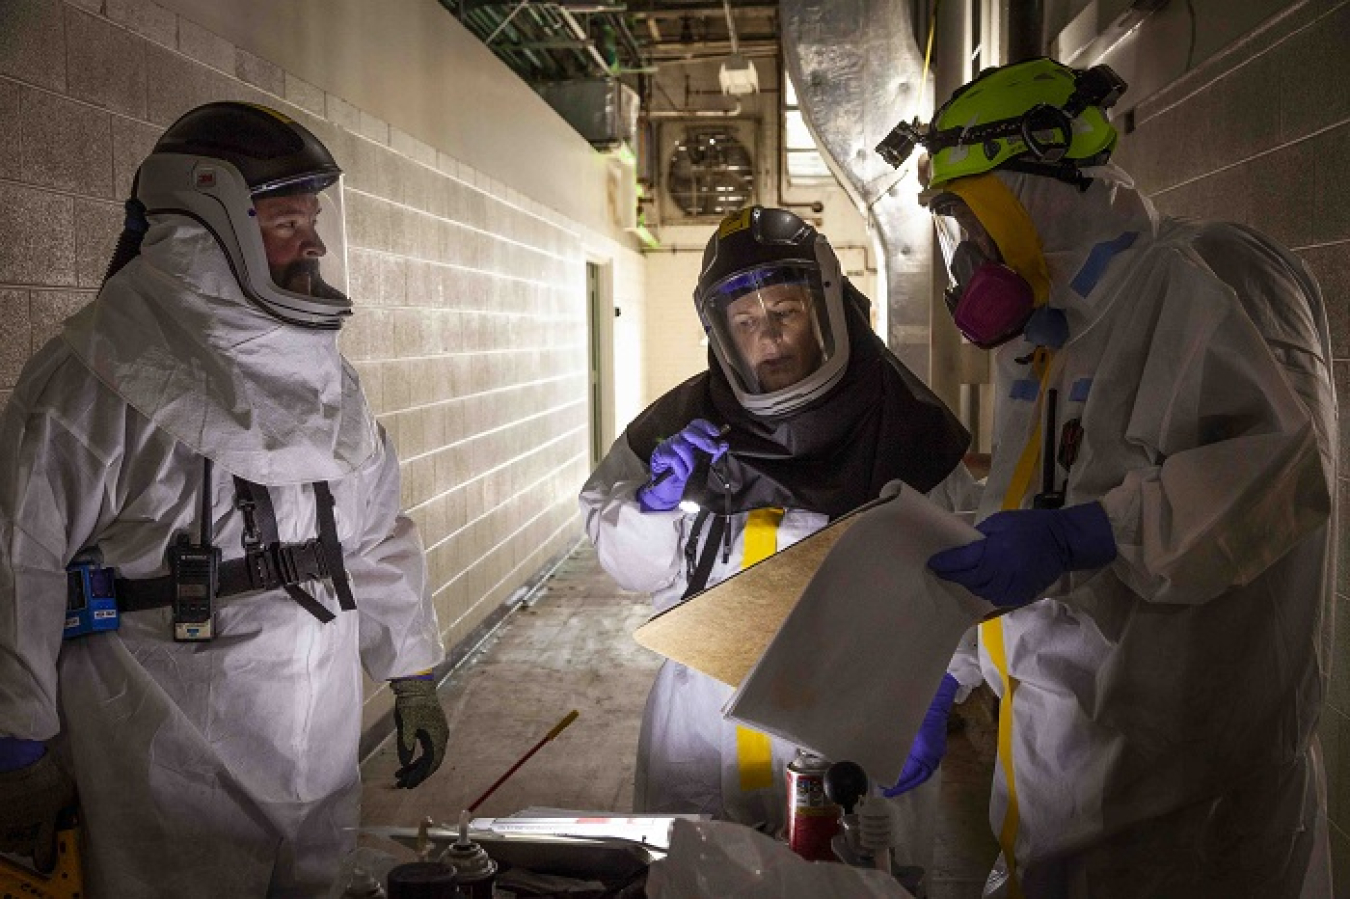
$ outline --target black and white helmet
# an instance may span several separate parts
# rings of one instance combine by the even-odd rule
[[[172,213],[190,216],[206,227],[221,246],[245,296],[268,313],[291,324],[322,329],[338,328],[353,308],[347,293],[346,245],[342,195],[342,172],[324,145],[306,128],[283,114],[264,106],[238,102],[215,102],[188,111],[166,130],[138,171],[136,196],[149,215]]]
[[[777,416],[800,409],[828,392],[843,376],[849,360],[849,339],[845,315],[843,278],[839,261],[825,237],[791,211],[753,206],[725,218],[707,245],[694,301],[714,354],[741,405],[754,415]]]

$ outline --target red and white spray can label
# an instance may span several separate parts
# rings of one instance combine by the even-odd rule
[[[787,795],[787,841],[791,849],[805,859],[831,861],[836,859],[829,843],[840,827],[840,808],[828,799],[824,790],[824,775],[830,764],[824,758],[799,749],[796,758],[786,766]]]

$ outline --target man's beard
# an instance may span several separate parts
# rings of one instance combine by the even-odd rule
[[[346,300],[347,297],[322,279],[318,259],[299,259],[286,266],[278,277],[274,274],[274,280],[284,290],[317,298]]]

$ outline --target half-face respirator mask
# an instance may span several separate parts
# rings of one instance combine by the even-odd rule
[[[992,349],[1020,336],[1035,307],[1034,291],[1026,279],[1004,263],[996,244],[965,203],[952,193],[934,198],[931,205],[941,248],[949,275],[949,284],[945,292],[945,302],[960,333],[970,342],[983,349]]]

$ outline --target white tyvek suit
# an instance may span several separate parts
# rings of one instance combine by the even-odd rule
[[[1103,166],[1086,195],[1049,178],[999,172],[1037,225],[1052,279],[1050,304],[1067,310],[1071,339],[1055,356],[1047,387],[1059,388],[1058,422],[1080,417],[1086,435],[1067,482],[1067,505],[1101,501],[1111,522],[1120,556],[1104,570],[1071,575],[1071,589],[1007,615],[1000,623],[1015,694],[1009,698],[982,632],[982,660],[987,678],[1012,709],[1012,757],[1017,801],[1015,853],[1026,897],[1297,897],[1307,869],[1326,872],[1326,856],[1312,846],[1325,808],[1315,736],[1327,669],[1322,627],[1332,589],[1336,425],[1325,317],[1316,283],[1296,259],[1250,231],[1229,225],[1192,225],[1159,218],[1118,169]],[[980,517],[1001,509],[1021,448],[1039,433],[1026,343],[1019,339],[995,354],[995,447]],[[1010,802],[1002,757],[995,775],[990,821],[998,835]],[[1137,235],[1127,250],[1091,252],[1128,231]],[[1037,475],[1022,505],[1041,487]]]
[[[741,790],[735,723],[724,719],[720,711],[735,691],[729,686],[668,659],[661,667],[649,694],[640,735],[635,786],[634,811],[652,813],[705,813],[777,834],[786,824],[785,766],[795,757],[797,747],[772,736],[773,788],[748,791]],[[651,593],[657,614],[676,604],[687,590],[687,574],[684,553],[695,519],[679,511],[642,512],[634,495],[650,478],[649,466],[630,449],[626,434],[621,435],[581,490],[580,503],[589,537],[595,545],[601,565],[624,589]],[[978,490],[965,466],[959,465],[929,496],[948,509],[970,509],[977,503]],[[824,527],[830,521],[825,514],[788,508],[776,531],[778,552]],[[731,550],[725,562],[719,548],[706,585],[713,586],[742,569],[747,512],[730,516]],[[972,656],[957,656],[951,671],[963,685],[960,700],[982,679]],[[705,526],[699,538],[701,547],[711,527]]]
[[[336,334],[286,327],[246,304],[218,248],[204,230],[180,218],[157,219],[136,258],[27,365],[0,428],[0,734],[52,743],[74,770],[85,827],[84,860],[90,897],[326,895],[358,822],[362,666],[377,681],[430,668],[443,658],[435,616],[427,594],[420,542],[410,521],[399,513],[398,465],[392,447],[374,425],[353,374],[336,350]],[[203,459],[166,427],[218,462],[212,482],[213,539],[227,560],[241,556],[241,522],[230,472],[269,486],[283,543],[317,536],[312,480],[330,479],[338,531],[358,610],[343,614],[327,581],[304,586],[337,617],[323,625],[278,589],[220,600],[214,642],[173,643],[168,608],[123,615],[120,631],[62,642],[67,561],[81,548],[95,545],[124,578],[164,575],[164,552],[177,532],[197,533]]]

